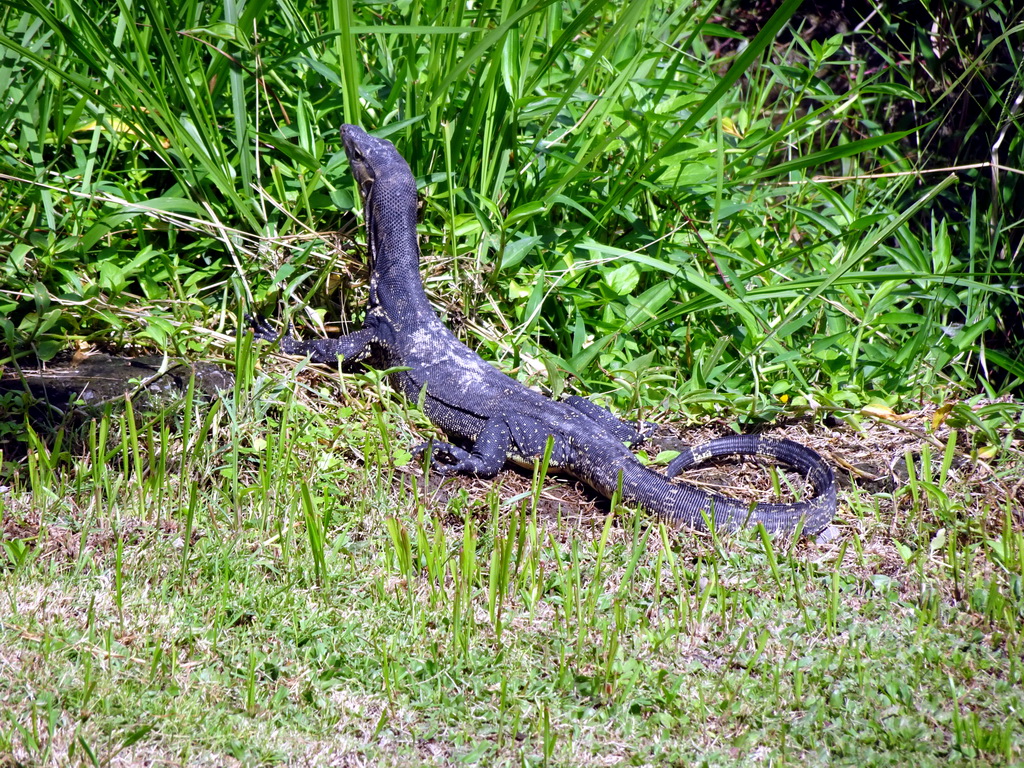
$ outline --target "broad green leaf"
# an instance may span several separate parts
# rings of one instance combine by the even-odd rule
[[[603,280],[616,295],[625,295],[631,293],[638,283],[641,275],[633,264],[625,264],[605,274]]]

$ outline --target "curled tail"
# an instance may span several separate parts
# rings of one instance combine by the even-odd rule
[[[836,511],[836,486],[833,471],[815,451],[792,441],[755,435],[739,435],[725,437],[685,449],[667,468],[666,474],[669,479],[683,470],[717,456],[730,455],[758,455],[768,457],[793,467],[805,475],[814,489],[812,498],[792,503],[749,503],[706,491],[684,482],[672,483],[663,476],[640,465],[624,470],[623,484],[624,500],[637,504],[669,521],[702,531],[707,530],[709,521],[719,531],[737,530],[761,523],[770,532],[793,533],[799,526],[805,535],[817,535],[827,528]]]

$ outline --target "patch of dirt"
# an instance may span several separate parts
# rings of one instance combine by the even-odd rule
[[[39,558],[67,563],[77,561],[82,551],[83,543],[86,550],[104,555],[112,552],[118,541],[130,545],[136,544],[149,535],[180,536],[181,524],[175,519],[161,519],[157,524],[132,518],[123,518],[115,531],[109,519],[102,519],[95,522],[84,536],[82,531],[61,524],[49,522],[44,524],[38,510],[27,510],[20,513],[8,507],[0,520],[0,540],[9,547],[17,541],[26,552],[34,550]],[[0,570],[11,566],[12,552],[0,553]],[[194,544],[201,534],[194,530],[192,537]]]

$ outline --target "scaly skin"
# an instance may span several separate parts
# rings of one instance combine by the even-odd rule
[[[370,364],[381,368],[408,367],[390,377],[392,385],[415,402],[425,388],[424,409],[430,420],[447,434],[452,442],[433,444],[432,467],[440,473],[494,477],[508,460],[529,468],[543,455],[549,437],[554,438],[549,466],[577,477],[609,498],[621,483],[623,502],[655,513],[663,519],[698,530],[732,530],[761,523],[771,532],[818,534],[828,526],[837,507],[834,473],[814,451],[791,441],[751,435],[727,437],[688,449],[669,465],[666,476],[713,456],[732,454],[763,455],[793,466],[808,476],[815,493],[811,499],[791,504],[750,504],[704,491],[686,483],[675,482],[640,464],[624,443],[635,445],[644,437],[634,426],[579,396],[555,402],[500,372],[454,336],[433,311],[422,286],[416,228],[417,192],[410,168],[390,142],[370,136],[357,126],[343,125],[340,134],[363,200],[370,265],[370,300],[363,328],[338,339],[296,340],[289,333],[279,339],[280,349],[287,354],[307,355],[317,363]],[[262,318],[249,318],[257,338],[272,341],[279,337]]]

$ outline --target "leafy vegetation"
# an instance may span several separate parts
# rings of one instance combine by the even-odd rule
[[[920,103],[919,82],[894,66],[867,67],[850,54],[873,43],[870,35],[775,42],[797,2],[787,2],[744,47],[717,21],[715,6],[514,4],[302,7],[264,1],[210,11],[195,2],[95,8],[77,0],[46,5],[35,0],[4,8],[5,172],[5,339],[12,352],[50,358],[71,339],[202,351],[208,341],[195,327],[232,329],[236,308],[251,297],[261,308],[296,297],[344,322],[360,304],[332,275],[361,272],[359,256],[338,254],[313,232],[352,231],[353,196],[336,130],[344,120],[379,128],[397,143],[423,182],[425,247],[430,289],[453,316],[470,318],[471,340],[533,373],[542,368],[557,391],[566,373],[634,405],[705,392],[749,397],[751,413],[766,413],[781,393],[799,398],[812,389],[841,406],[914,394],[946,381],[998,390],[1016,385],[1022,369],[1011,347],[986,345],[1015,280],[1011,257],[1020,233],[1010,205],[1017,180],[1005,171],[998,201],[953,189],[951,178],[918,175],[928,155],[908,151],[914,130],[886,131],[886,109],[913,105],[920,126],[942,118]],[[993,40],[948,89],[1016,55],[1017,27]],[[1013,79],[988,95],[988,112],[1002,123],[1015,118]],[[1003,131],[1001,165],[1020,168],[1020,132]],[[1002,376],[977,376],[980,356]],[[831,82],[820,74],[841,68],[852,74]]]
[[[19,415],[1,423],[0,763],[248,763],[319,762],[542,764],[798,764],[1002,764],[1022,758],[1021,633],[1024,550],[1020,518],[1020,323],[1023,16],[1005,3],[874,6],[840,21],[799,15],[796,0],[752,17],[720,3],[521,2],[354,4],[347,0],[154,3],[14,0],[0,10],[0,364],[12,369],[65,356],[72,347],[155,351],[236,363],[236,391],[202,408],[192,393],[162,413],[106,412],[72,433],[39,434]],[[723,542],[680,535],[615,505],[562,518],[544,476],[426,488],[408,453],[409,427],[429,429],[416,407],[390,396],[380,375],[258,374],[247,340],[230,338],[243,308],[293,315],[304,334],[358,325],[365,294],[356,199],[336,130],[354,121],[394,141],[422,183],[426,289],[459,335],[524,382],[601,396],[623,411],[745,422],[809,415],[838,465],[858,479],[845,494],[839,539],[828,546],[772,541],[755,531]],[[887,483],[876,483],[873,453],[885,453]]]

